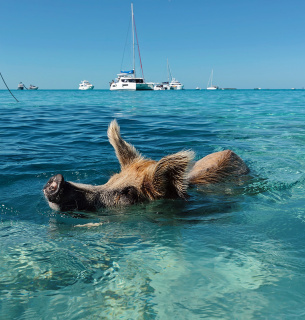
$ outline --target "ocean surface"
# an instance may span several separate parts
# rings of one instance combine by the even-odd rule
[[[12,91],[20,102],[16,103],[7,90],[0,90],[0,97],[0,245],[0,319],[147,319],[305,319],[305,90],[230,90],[209,92],[205,90],[130,92],[60,90]],[[240,185],[221,185],[211,188],[194,188],[189,190],[190,200],[164,200],[86,214],[81,217],[68,213],[53,211],[45,201],[42,191],[44,185],[53,174],[62,173],[66,180],[97,185],[107,182],[109,177],[120,169],[113,150],[107,139],[107,127],[112,119],[117,119],[123,137],[147,157],[157,160],[168,154],[189,149],[195,150],[197,160],[215,151],[231,149],[244,159],[250,169],[249,179]]]

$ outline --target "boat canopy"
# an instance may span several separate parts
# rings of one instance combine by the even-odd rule
[[[121,73],[124,74],[134,74],[134,70],[124,71],[122,69]]]

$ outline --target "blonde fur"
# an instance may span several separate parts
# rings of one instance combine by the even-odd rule
[[[193,151],[183,151],[164,157],[158,162],[149,159],[145,159],[133,146],[122,139],[119,126],[115,119],[110,124],[108,130],[108,137],[111,144],[114,147],[116,155],[121,165],[121,172],[111,177],[105,186],[112,189],[127,185],[131,185],[140,190],[144,197],[151,199],[170,198],[178,198],[176,197],[186,198],[188,183],[187,174],[190,168],[190,164],[194,157]]]
[[[248,173],[249,169],[241,158],[231,150],[227,150],[218,152],[209,155],[196,162],[188,176],[188,180],[190,184],[196,185],[205,184],[211,184],[215,183],[222,182],[229,177],[240,176]]]
[[[121,138],[120,132],[120,128],[116,120],[113,120],[110,124],[108,128],[107,134],[108,134],[109,141],[114,148],[115,150],[116,155],[118,159],[122,169],[126,166],[134,161],[139,160],[142,158],[141,156],[135,148],[135,147],[125,141]]]
[[[65,181],[62,175],[58,174],[50,178],[44,189],[44,193],[51,207],[58,210],[95,210],[101,207],[108,207],[128,205],[149,200],[164,199],[187,198],[187,188],[191,185],[200,185],[213,184],[225,181],[231,177],[243,175],[249,172],[248,168],[241,158],[232,151],[228,150],[214,153],[205,157],[193,164],[194,153],[191,151],[183,151],[163,157],[160,161],[156,161],[142,157],[135,147],[123,140],[120,134],[120,128],[115,119],[110,124],[108,130],[108,138],[115,151],[117,157],[121,166],[121,172],[112,176],[106,184],[98,186],[94,186],[81,184]]]

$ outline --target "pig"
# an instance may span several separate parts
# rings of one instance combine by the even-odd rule
[[[51,177],[43,189],[44,196],[52,209],[62,211],[95,211],[101,208],[130,205],[147,201],[162,199],[188,199],[187,189],[191,186],[219,183],[236,176],[246,175],[250,170],[241,158],[231,150],[227,150],[213,153],[193,163],[194,153],[189,150],[168,155],[157,161],[146,158],[137,151],[134,146],[122,139],[117,121],[113,120],[110,124],[107,132],[110,143],[113,147],[121,168],[121,172],[113,175],[106,184],[96,186],[66,181],[60,173]]]

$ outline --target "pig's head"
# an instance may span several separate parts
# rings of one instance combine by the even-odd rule
[[[55,210],[69,211],[74,210],[94,210],[95,196],[94,192],[90,186],[86,189],[86,185],[76,184],[70,182],[66,182],[61,174],[57,174],[49,179],[49,180],[43,189],[44,194],[48,202],[50,207]]]

